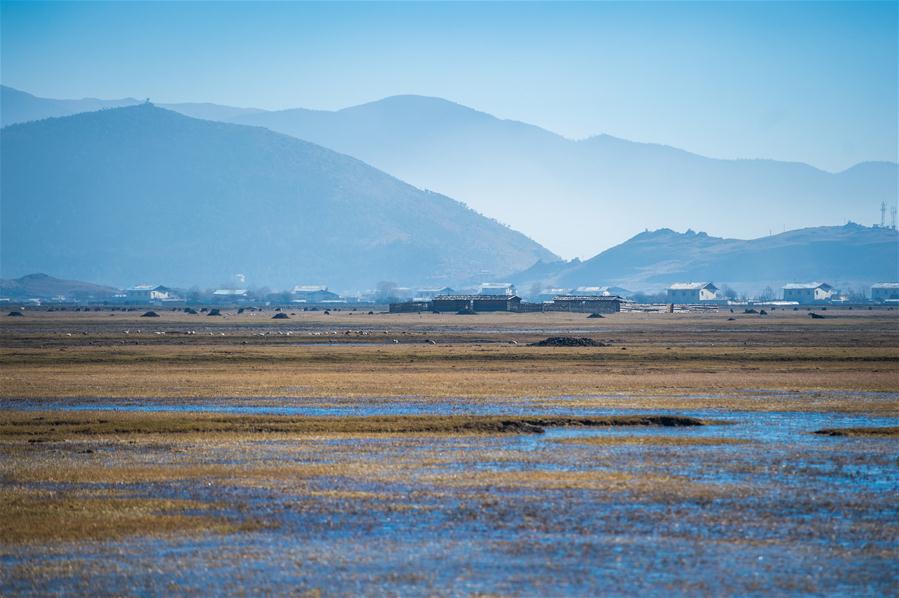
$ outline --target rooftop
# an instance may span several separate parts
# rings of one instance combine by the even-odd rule
[[[520,300],[520,298],[515,295],[439,295],[434,298],[435,301],[444,300],[455,300],[478,301],[512,300]]]
[[[599,296],[595,295],[559,295],[553,298],[553,301],[620,301],[623,299],[619,296],[613,295],[603,295]]]
[[[718,289],[710,282],[688,282],[684,283],[674,283],[669,286],[669,290],[700,290],[706,288]]]
[[[821,282],[809,282],[807,283],[790,283],[783,286],[784,290],[817,289],[818,288],[830,289],[832,288],[829,284]]]

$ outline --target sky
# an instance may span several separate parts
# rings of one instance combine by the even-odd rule
[[[156,102],[204,101],[269,109],[297,107],[336,109],[399,94],[439,96],[498,116],[532,123],[574,139],[603,133],[638,141],[662,143],[709,156],[725,158],[767,158],[804,162],[834,172],[866,160],[898,161],[897,2],[543,3],[437,3],[89,2],[13,3],[0,3],[0,81],[42,97],[147,97]]]

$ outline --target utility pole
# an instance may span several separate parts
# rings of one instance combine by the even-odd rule
[[[890,227],[894,230],[898,229],[897,228],[897,208],[895,205],[891,207],[890,211],[891,217],[891,223]]]
[[[880,210],[881,214],[881,218],[880,225],[881,228],[885,228],[886,224],[885,218],[886,212],[886,203],[882,201]]]

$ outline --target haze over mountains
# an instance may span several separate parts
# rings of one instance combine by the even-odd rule
[[[444,193],[519,230],[565,256],[590,256],[625,240],[643,228],[702,229],[733,237],[750,238],[766,235],[771,231],[852,221],[874,222],[881,202],[894,203],[899,195],[899,165],[889,162],[865,162],[839,173],[824,172],[806,164],[759,160],[717,160],[663,145],[638,143],[603,135],[575,142],[530,124],[505,120],[442,99],[417,96],[397,96],[336,111],[296,109],[272,112],[207,104],[172,104],[166,106],[191,116],[263,126],[357,158],[418,187]]]
[[[252,284],[286,288],[300,282],[322,282],[345,290],[367,288],[384,279],[407,284],[444,285],[511,277],[522,288],[534,282],[563,287],[615,284],[636,289],[660,288],[675,280],[700,279],[751,285],[824,278],[834,284],[865,284],[899,277],[899,238],[894,231],[857,226],[809,228],[772,236],[728,232],[729,227],[753,230],[764,220],[795,218],[799,222],[840,222],[844,211],[870,221],[881,201],[896,202],[897,164],[866,162],[836,175],[791,162],[714,160],[671,148],[602,136],[574,142],[534,126],[499,119],[444,100],[404,95],[334,112],[302,109],[274,112],[201,103],[167,105],[187,117],[135,100],[48,100],[2,86],[3,124],[71,114],[75,116],[9,126],[2,131],[2,273],[9,278],[39,271],[122,286],[144,281],[184,286],[217,286],[244,272]],[[431,189],[451,189],[488,213],[558,240],[551,247],[611,246],[631,228],[666,227],[640,234],[585,261],[564,262],[533,241],[439,194],[421,191],[358,160],[304,141],[300,137],[351,155]],[[673,232],[670,228],[703,228],[730,236],[760,237],[749,241]],[[211,121],[233,121],[258,125],[250,127]]]
[[[13,125],[2,130],[2,259],[0,267],[7,278],[35,272],[122,286],[147,281],[187,287],[220,285],[242,272],[252,285],[288,288],[295,284],[324,282],[340,289],[368,289],[383,279],[413,284],[446,284],[477,273],[488,279],[528,267],[538,259],[553,261],[556,256],[521,234],[480,215],[448,197],[416,189],[357,160],[319,146],[261,128],[194,119],[147,104]]]
[[[522,289],[534,283],[566,288],[613,284],[633,289],[662,289],[670,283],[699,280],[730,284],[736,288],[759,290],[766,285],[778,285],[789,282],[822,280],[843,288],[865,287],[876,281],[893,281],[899,276],[899,231],[887,228],[876,228],[848,224],[844,226],[807,228],[750,240],[728,239],[690,231],[680,233],[667,229],[644,232],[586,261],[540,263],[511,278]]]
[[[503,120],[441,99],[412,96],[399,96],[334,112],[299,110],[259,113],[238,117],[237,122],[261,125],[350,154],[415,185],[444,192],[528,234],[564,256],[589,256],[624,240],[643,228],[707,229],[731,236],[752,238],[777,230],[854,221],[874,222],[881,202],[896,202],[899,171],[895,163],[864,163],[835,175],[804,164],[759,160],[715,160],[666,146],[633,142],[604,135],[574,142],[534,126]]]

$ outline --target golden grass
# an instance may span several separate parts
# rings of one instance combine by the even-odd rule
[[[57,492],[13,486],[0,488],[0,544],[81,540],[106,540],[137,534],[154,536],[159,535],[205,533],[228,533],[247,528],[222,518],[207,515],[185,514],[186,510],[206,510],[208,505],[193,501],[143,498],[123,498],[115,496],[82,495],[76,491]]]
[[[423,481],[440,486],[472,488],[482,490],[490,488],[508,488],[565,490],[569,489],[588,490],[604,493],[630,493],[661,500],[669,499],[706,500],[746,494],[750,490],[745,487],[695,482],[686,477],[678,476],[645,474],[637,475],[627,472],[603,470],[580,470],[576,471],[527,469],[520,471],[485,471],[431,474],[422,477]]]
[[[221,322],[167,311],[152,327],[184,331],[197,322],[226,336],[154,335],[147,321],[111,326],[107,313],[33,313],[12,323],[0,319],[0,398],[130,397],[189,398],[252,397],[391,398],[491,400],[516,397],[543,400],[564,396],[584,398],[594,406],[663,407],[653,396],[696,393],[715,394],[717,399],[672,397],[673,408],[705,408],[817,410],[898,414],[896,402],[834,398],[813,401],[775,398],[746,400],[733,392],[746,389],[814,391],[818,390],[899,391],[899,312],[833,311],[840,316],[812,322],[803,313],[778,311],[767,318],[743,318],[727,323],[727,314],[619,314],[599,320],[587,320],[583,314],[486,314],[467,319],[444,315],[387,315],[300,313],[288,323],[299,328],[294,336],[260,336],[258,332],[284,329],[246,314]],[[611,343],[608,347],[562,348],[527,347],[535,339],[571,331]],[[592,395],[628,394],[627,401],[596,402]],[[329,344],[343,341],[379,342],[368,346]]]

